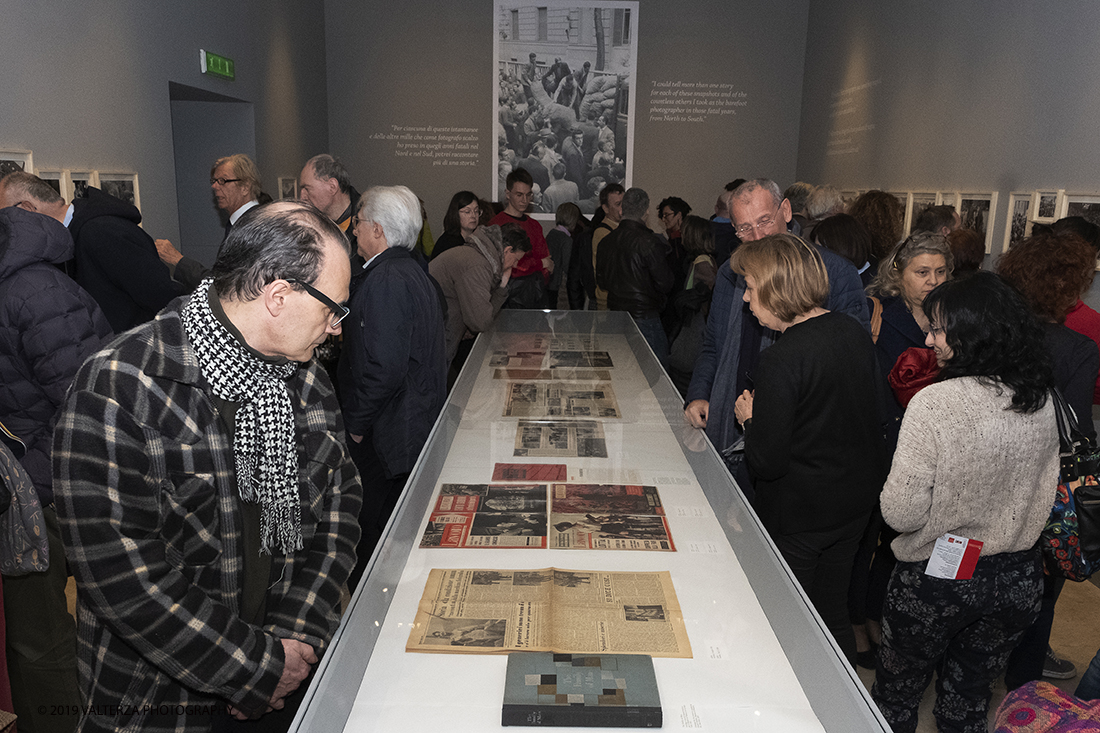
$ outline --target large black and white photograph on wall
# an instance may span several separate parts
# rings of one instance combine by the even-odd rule
[[[493,185],[497,200],[504,201],[506,175],[519,167],[529,171],[534,182],[530,214],[552,216],[562,203],[575,202],[587,216],[596,211],[600,190],[610,182],[630,186],[634,116],[632,90],[636,88],[638,2],[605,2],[586,4],[545,0],[537,5],[498,1],[495,6],[494,81],[496,148]]]

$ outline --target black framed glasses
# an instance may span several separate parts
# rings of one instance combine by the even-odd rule
[[[334,328],[340,324],[350,313],[350,309],[343,305],[337,303],[323,293],[306,282],[297,279],[289,278],[285,278],[286,283],[299,285],[310,295],[324,304],[331,310],[333,317],[330,325]]]
[[[229,183],[239,182],[243,180],[243,179],[214,178],[213,178],[210,181],[211,185],[224,186]]]

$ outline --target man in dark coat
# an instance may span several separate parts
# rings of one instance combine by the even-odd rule
[[[67,607],[65,592],[68,574],[55,510],[51,469],[51,438],[59,407],[81,363],[110,339],[112,330],[92,297],[54,265],[72,259],[74,243],[62,224],[47,215],[31,213],[15,206],[0,210],[0,421],[28,446],[22,461],[38,493],[49,538],[50,568],[44,572],[4,578],[4,605],[9,645],[7,653],[15,710],[26,730],[72,731],[77,718],[47,713],[60,707],[82,705],[77,683],[76,627]]]
[[[675,281],[668,263],[670,246],[647,226],[649,198],[646,192],[638,187],[626,190],[622,200],[622,219],[617,228],[604,238],[597,253],[596,268],[597,283],[608,292],[607,301],[609,310],[629,311],[642,334],[662,364],[667,363],[669,346],[660,317]]]
[[[349,582],[354,589],[365,568],[446,398],[446,360],[443,311],[437,288],[411,254],[422,225],[421,205],[414,193],[404,186],[370,188],[362,194],[355,230],[360,254],[366,261],[363,279],[353,294],[346,323],[339,372],[342,404],[351,455],[357,466],[364,486],[364,504],[359,518],[363,536],[358,552],[359,560]]]
[[[0,206],[15,206],[49,215],[68,226],[75,248],[75,281],[95,299],[115,332],[120,333],[149,320],[170,301],[184,292],[184,287],[173,280],[167,266],[160,260],[153,240],[139,225],[142,216],[135,206],[93,187],[88,187],[86,196],[68,204],[45,182],[29,173],[17,172],[5,177],[0,188]]]

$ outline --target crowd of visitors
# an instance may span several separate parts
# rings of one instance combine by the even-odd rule
[[[1074,677],[1077,671],[1048,646],[1061,580],[1043,574],[1037,539],[1054,500],[1059,448],[1050,389],[1058,388],[1092,439],[1091,405],[1100,403],[1100,315],[1081,302],[1095,273],[1100,227],[1075,217],[1035,228],[988,269],[983,244],[950,207],[929,206],[905,233],[896,196],[873,190],[848,203],[834,187],[738,179],[721,188],[711,218],[695,215],[686,200],[621,186],[625,174],[602,106],[584,103],[591,70],[533,66],[500,79],[503,160],[497,205],[466,189],[453,194],[433,244],[422,201],[403,185],[356,190],[338,158],[311,157],[302,172],[302,201],[270,202],[247,155],[222,157],[211,166],[211,191],[226,223],[226,236],[211,269],[144,233],[137,209],[95,189],[70,204],[34,175],[17,171],[0,181],[0,424],[27,447],[20,457],[41,501],[51,553],[50,571],[2,579],[11,695],[26,730],[72,731],[78,720],[36,714],[42,704],[114,704],[135,689],[150,702],[205,710],[143,721],[133,710],[82,718],[82,729],[208,729],[260,718],[287,727],[339,619],[341,590],[360,579],[472,344],[505,307],[627,311],[684,398],[684,419],[710,439],[850,664],[876,670],[872,696],[894,731],[915,731],[920,698],[937,673],[935,717],[942,731],[985,731],[992,682],[1003,675],[1010,690],[1045,677]],[[976,565],[954,576],[935,571],[950,536],[982,544]],[[1100,695],[1100,654],[1077,690],[1084,698]],[[79,630],[64,605],[69,573],[77,580]],[[9,690],[0,674],[0,709]]]

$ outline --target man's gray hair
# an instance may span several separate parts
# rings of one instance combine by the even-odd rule
[[[309,159],[306,164],[311,167],[315,177],[322,180],[335,179],[342,193],[349,193],[351,186],[350,175],[340,160],[328,154],[319,154]]]
[[[361,221],[379,224],[382,228],[389,248],[398,247],[411,250],[415,247],[423,222],[421,207],[418,197],[406,186],[375,186],[366,190],[360,199],[358,215]]]
[[[259,297],[266,285],[278,279],[292,279],[311,284],[318,279],[327,243],[339,245],[346,256],[350,256],[350,245],[343,233],[328,217],[306,202],[286,200],[255,207],[245,213],[234,226],[219,253],[212,270],[215,290],[220,298],[247,302]],[[304,289],[296,283],[294,289]]]
[[[797,212],[803,212],[806,206],[807,198],[814,189],[814,185],[804,182],[799,181],[791,184],[784,192],[784,196],[791,202],[792,211]]]
[[[0,179],[0,185],[5,191],[5,198],[15,203],[28,199],[32,199],[45,204],[55,204],[64,203],[64,199],[48,184],[39,177],[24,171],[14,171]]]
[[[808,197],[805,206],[806,215],[813,220],[818,220],[840,213],[844,213],[845,206],[843,196],[839,190],[833,186],[826,184],[814,188]]]
[[[732,204],[733,200],[746,201],[757,189],[763,189],[769,192],[773,199],[773,205],[777,208],[781,205],[785,198],[777,183],[771,179],[759,178],[746,181],[732,191],[725,194],[725,201],[728,215],[732,217]]]
[[[632,187],[625,192],[622,203],[622,219],[643,220],[650,205],[650,200],[646,191],[640,188]]]

